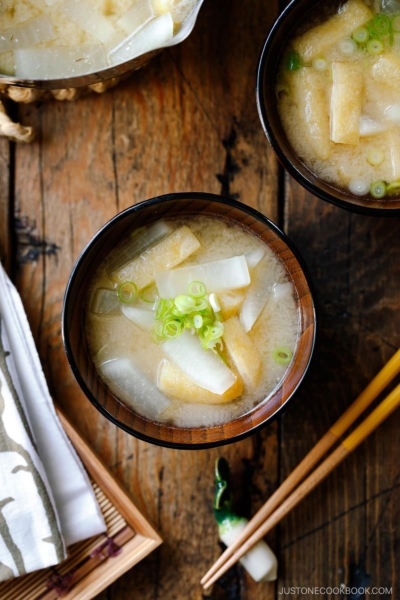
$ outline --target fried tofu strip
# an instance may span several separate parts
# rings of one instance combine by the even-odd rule
[[[398,89],[400,86],[400,58],[392,54],[385,54],[373,65],[371,70],[372,76],[377,82],[383,83]]]
[[[359,131],[359,127],[362,108],[363,84],[363,75],[360,66],[353,63],[335,62],[332,65],[332,78],[333,82],[332,87],[330,120],[331,128],[331,139],[336,143],[358,145],[360,140]]]
[[[221,307],[221,312],[224,320],[228,319],[233,316],[237,315],[244,301],[245,296],[243,292],[239,290],[223,292],[218,293],[218,297]]]
[[[223,340],[227,348],[229,354],[236,368],[243,380],[245,384],[254,387],[258,384],[261,374],[261,357],[257,349],[241,324],[239,318],[234,317],[224,322],[224,329]]]
[[[318,72],[311,68],[306,67],[291,73],[288,78],[290,89],[290,98],[297,108],[298,123],[295,125],[302,130],[304,140],[308,145],[312,147],[317,158],[324,160],[328,159],[331,153],[329,114],[328,100],[326,90],[326,79],[323,73]]]
[[[139,290],[154,281],[155,273],[165,271],[173,268],[179,264],[193,253],[200,247],[200,243],[193,233],[186,225],[176,230],[166,238],[133,260],[111,276],[118,282],[131,281],[135,283]]]
[[[339,12],[323,23],[311,29],[299,37],[294,39],[292,43],[294,49],[300,56],[304,62],[310,62],[315,58],[322,55],[331,47],[336,44],[342,39],[351,35],[354,30],[373,18],[373,14],[369,8],[360,0],[350,0],[339,9]]]
[[[183,372],[171,362],[164,360],[161,365],[158,376],[158,387],[165,395],[174,397],[185,402],[207,404],[222,404],[230,402],[240,396],[243,391],[243,383],[240,377],[237,376],[235,383],[222,394],[217,394],[207,390],[197,385],[187,378]]]

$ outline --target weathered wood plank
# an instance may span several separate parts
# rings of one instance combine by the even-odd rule
[[[11,248],[10,215],[10,206],[11,202],[10,195],[11,159],[10,144],[8,140],[0,138],[0,259],[5,269],[9,272],[11,263]]]
[[[18,147],[16,158],[16,205],[20,228],[18,284],[51,390],[68,415],[134,497],[136,503],[157,526],[165,543],[139,566],[119,580],[100,599],[128,600],[134,593],[143,600],[158,598],[201,600],[200,578],[220,553],[212,511],[214,459],[222,453],[228,458],[234,475],[239,509],[250,517],[276,485],[278,456],[276,424],[254,437],[221,450],[182,452],[157,448],[131,438],[100,417],[79,390],[67,366],[60,337],[60,314],[64,289],[75,258],[99,227],[118,211],[141,200],[170,191],[206,191],[232,195],[277,219],[277,166],[259,125],[255,102],[255,69],[262,43],[276,11],[277,1],[270,4],[254,0],[252,9],[244,12],[241,1],[206,2],[194,32],[182,46],[167,50],[117,88],[100,97],[95,96],[74,102],[19,107],[19,120],[36,128],[38,140],[28,147]],[[212,599],[272,600],[275,596],[275,584],[254,584],[238,566],[211,591]]]
[[[360,216],[341,210],[311,196],[287,177],[288,204],[286,230],[308,263],[318,293],[320,312],[320,340],[318,356],[312,375],[282,419],[281,438],[281,477],[286,476],[313,445],[361,391],[399,346],[398,285],[400,266],[397,258],[400,244],[397,219],[380,219]],[[352,579],[351,564],[358,564],[369,577],[372,586],[396,586],[395,562],[398,558],[394,544],[395,524],[399,517],[398,500],[399,474],[397,457],[400,451],[398,435],[399,415],[395,415],[385,423],[281,524],[280,533],[282,568],[278,589],[300,586],[336,586],[362,582]],[[383,597],[396,597],[395,587],[392,594]]]

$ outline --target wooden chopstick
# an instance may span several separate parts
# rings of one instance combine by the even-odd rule
[[[321,463],[311,475],[290,495],[286,499],[234,553],[223,565],[204,585],[205,590],[209,587],[218,579],[265,535],[304,498],[346,457],[400,405],[400,383],[378,406],[333,452],[325,461]]]
[[[204,587],[209,587],[211,579],[215,582],[214,574],[216,574],[225,562],[229,560],[244,543],[262,524],[294,489],[354,422],[400,371],[400,349],[394,355],[346,411],[327,432],[256,514],[241,533],[219,558],[200,581]],[[226,571],[221,569],[221,574]]]

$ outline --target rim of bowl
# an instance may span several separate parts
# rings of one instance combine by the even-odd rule
[[[292,0],[276,19],[264,43],[257,66],[256,87],[256,99],[259,116],[264,132],[270,144],[282,165],[296,181],[308,191],[319,198],[346,210],[369,216],[400,216],[400,199],[396,201],[397,206],[391,207],[389,202],[371,201],[378,206],[368,206],[356,203],[357,197],[349,195],[348,201],[334,196],[335,188],[327,183],[322,181],[332,192],[325,191],[308,179],[287,156],[281,148],[270,120],[264,99],[264,86],[266,79],[265,72],[266,64],[271,48],[280,29],[285,27],[285,22],[291,12],[307,0]],[[292,148],[293,155],[298,163],[302,165],[314,178],[319,179],[296,154]],[[273,86],[282,51],[282,49],[276,58],[274,75],[270,80]],[[287,138],[278,118],[278,122],[283,136]],[[288,30],[288,37],[293,27]],[[318,0],[315,4],[326,0]],[[310,5],[309,10],[314,7]],[[291,144],[287,141],[289,148]]]
[[[113,217],[95,234],[81,252],[74,265],[68,280],[64,296],[61,319],[61,327],[64,349],[70,366],[76,380],[88,399],[102,415],[127,433],[141,440],[158,446],[176,449],[193,450],[212,448],[225,445],[239,441],[251,435],[276,419],[294,397],[308,373],[315,357],[316,351],[318,322],[316,298],[314,287],[308,268],[299,252],[289,237],[264,215],[255,209],[233,199],[205,192],[181,192],[162,195],[143,201],[124,210]],[[70,294],[82,262],[95,242],[118,222],[123,220],[127,216],[144,208],[164,202],[184,200],[206,200],[226,205],[241,210],[260,221],[270,229],[283,241],[293,254],[301,268],[307,284],[312,304],[314,327],[311,346],[305,367],[293,390],[284,401],[274,412],[262,422],[237,435],[231,437],[209,442],[191,443],[170,442],[166,440],[161,440],[145,434],[122,423],[102,406],[84,380],[76,363],[72,349],[66,321],[70,299]],[[189,427],[194,430],[203,428]]]

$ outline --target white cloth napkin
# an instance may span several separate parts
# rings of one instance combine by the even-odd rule
[[[66,546],[106,531],[105,523],[87,475],[60,423],[54,409],[24,310],[19,295],[0,265],[0,581],[60,562],[65,556],[64,541]]]

